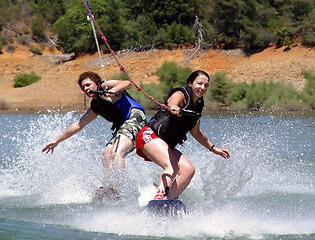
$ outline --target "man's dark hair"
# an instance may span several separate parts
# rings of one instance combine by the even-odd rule
[[[87,72],[85,72],[81,74],[80,75],[77,81],[81,89],[82,89],[82,85],[81,85],[83,80],[88,78],[95,82],[98,85],[102,82],[101,77],[96,73],[89,71]]]

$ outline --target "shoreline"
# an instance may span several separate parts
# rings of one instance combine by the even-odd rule
[[[14,53],[6,53],[0,54],[0,111],[26,112],[49,111],[49,109],[63,109],[63,111],[83,110],[87,107],[89,102],[78,87],[76,80],[83,71],[94,71],[102,76],[102,70],[98,62],[99,57],[97,53],[92,55],[86,54],[75,59],[58,64],[50,60],[61,54],[57,50],[45,49],[42,56],[35,55],[25,46],[18,46]],[[264,80],[280,81],[286,84],[292,84],[298,91],[304,87],[305,80],[301,74],[302,70],[315,71],[315,49],[296,46],[287,51],[282,48],[276,48],[272,46],[260,52],[247,56],[236,51],[220,50],[214,49],[202,50],[195,55],[193,59],[186,61],[194,49],[154,50],[139,52],[131,52],[119,53],[117,56],[124,66],[133,80],[138,84],[158,83],[158,78],[154,72],[166,61],[172,61],[182,67],[189,67],[193,70],[202,69],[212,75],[217,72],[226,72],[228,77],[237,83],[244,82],[249,83]],[[34,72],[41,77],[39,81],[23,88],[13,88],[14,78],[17,74]],[[121,72],[114,61],[108,61],[104,69],[107,79]],[[110,54],[103,54],[106,58],[110,59]],[[222,110],[217,105],[212,107]]]

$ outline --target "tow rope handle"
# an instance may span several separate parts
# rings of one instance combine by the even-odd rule
[[[103,91],[105,90],[90,90],[91,93],[94,93],[100,95],[112,94],[116,96],[119,96],[119,93],[117,92],[105,91],[107,90]]]
[[[195,111],[183,109],[181,109],[180,112],[181,115],[196,117],[200,117],[199,118],[203,115],[202,114]]]

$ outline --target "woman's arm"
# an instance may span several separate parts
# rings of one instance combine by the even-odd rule
[[[193,137],[202,145],[214,153],[223,157],[224,158],[228,158],[230,157],[230,153],[225,149],[222,149],[214,146],[214,144],[210,141],[208,139],[200,129],[200,121],[199,119],[197,123],[194,127],[191,131],[190,131]]]
[[[42,150],[42,152],[50,153],[48,152],[52,151],[50,152],[53,153],[54,148],[61,142],[67,139],[72,136],[76,133],[78,132],[84,127],[92,121],[97,117],[97,114],[93,112],[91,108],[89,108],[85,114],[81,117],[81,119],[73,123],[59,136],[52,142],[46,145]]]
[[[182,106],[184,106],[185,100],[184,94],[180,91],[176,91],[170,96],[167,102],[167,105],[169,109],[171,109],[173,114],[179,115],[180,111]]]

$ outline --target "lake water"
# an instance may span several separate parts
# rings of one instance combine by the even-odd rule
[[[186,205],[191,213],[179,219],[151,216],[143,209],[155,191],[153,183],[157,182],[161,169],[152,163],[143,161],[133,151],[126,159],[126,169],[115,173],[115,177],[110,179],[121,196],[121,200],[94,201],[93,196],[99,186],[108,184],[109,175],[103,168],[100,157],[104,145],[111,136],[110,125],[100,117],[71,138],[61,143],[52,154],[42,154],[41,150],[45,144],[54,139],[71,123],[79,118],[80,114],[73,112],[68,113],[52,112],[48,114],[0,114],[0,239],[190,239],[283,239],[315,239],[315,114],[298,114],[264,115],[260,113],[216,114],[206,115],[201,118],[201,127],[203,131],[216,146],[221,146],[231,151],[231,158],[226,160],[211,153],[189,136],[184,145],[179,147],[188,157],[196,168],[196,173],[191,183],[180,198]]]

